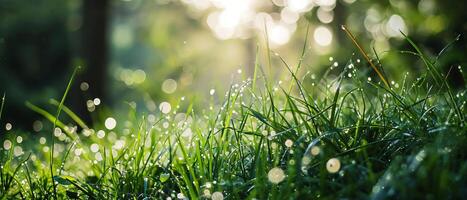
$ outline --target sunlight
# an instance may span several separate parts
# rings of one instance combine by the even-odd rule
[[[331,11],[324,9],[320,7],[317,11],[317,16],[320,22],[327,24],[332,22],[334,18],[334,14],[332,10]]]
[[[335,6],[336,2],[336,0],[315,0],[315,2],[318,6],[322,6],[331,7]]]
[[[311,0],[288,0],[287,3],[287,7],[289,7],[292,11],[299,12],[304,12],[308,11],[312,9],[313,5]]]
[[[164,199],[168,200],[207,199],[215,200],[234,199],[423,199],[447,194],[449,199],[462,199],[467,193],[465,185],[466,169],[467,120],[464,113],[467,107],[465,40],[459,32],[464,27],[467,11],[454,0],[381,1],[371,0],[126,0],[109,1],[77,0],[71,1],[44,0],[35,4],[19,1],[8,1],[0,9],[0,46],[0,199]]]
[[[392,15],[389,19],[386,24],[386,34],[391,37],[403,37],[403,35],[399,32],[401,31],[405,33],[405,34],[409,34],[407,32],[407,27],[402,17],[398,15]]]
[[[256,33],[262,35],[266,26],[267,27],[271,48],[275,48],[287,44],[295,31],[300,15],[311,10],[315,6],[312,0],[276,0],[272,2],[268,2],[248,0],[211,0],[210,3],[213,8],[207,15],[206,22],[208,26],[213,32],[218,39],[225,40],[237,38],[246,39],[251,37]],[[329,11],[321,15],[321,20],[327,23],[332,22],[332,15]],[[279,13],[269,12],[275,5],[280,7]],[[189,1],[185,0],[184,3],[190,5],[197,4],[196,1]],[[334,1],[328,2],[324,0],[323,5],[335,3]]]
[[[315,29],[314,34],[314,39],[317,44],[321,46],[328,46],[331,44],[332,40],[332,32],[327,27],[323,26],[319,26]]]
[[[269,34],[269,38],[271,42],[275,45],[281,45],[286,44],[289,40],[291,35],[288,29],[283,25],[279,24],[273,26],[269,29],[268,30]]]

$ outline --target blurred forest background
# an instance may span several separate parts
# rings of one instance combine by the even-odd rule
[[[29,110],[24,103],[28,101],[55,110],[48,102],[50,98],[59,99],[73,70],[78,66],[83,67],[74,83],[67,103],[72,109],[89,122],[94,118],[99,118],[98,111],[111,110],[116,113],[128,102],[138,104],[138,110],[157,114],[161,102],[174,102],[185,96],[197,106],[202,106],[211,89],[219,90],[219,99],[233,81],[252,76],[258,46],[260,62],[265,66],[267,46],[294,66],[298,63],[305,40],[306,31],[309,23],[309,35],[303,73],[309,71],[318,75],[336,62],[343,65],[349,60],[359,56],[355,47],[340,29],[340,24],[346,24],[367,50],[375,49],[391,79],[399,79],[406,71],[415,74],[423,69],[422,64],[411,54],[402,54],[399,50],[412,50],[399,32],[403,31],[433,56],[460,35],[459,39],[447,54],[438,61],[445,74],[450,70],[449,79],[454,87],[464,85],[460,68],[466,64],[467,1],[447,0],[391,0],[387,1],[367,0],[0,0],[0,93],[6,93],[6,102],[2,119],[2,129],[6,122],[28,130],[42,117]],[[286,70],[274,56],[271,72],[276,80],[286,80]],[[269,40],[267,45],[265,41],[266,29]]]

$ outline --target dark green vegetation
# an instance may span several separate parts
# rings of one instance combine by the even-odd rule
[[[8,135],[12,141],[6,150],[1,150],[0,198],[17,198],[40,199],[44,198],[141,199],[189,198],[236,199],[254,198],[263,199],[305,199],[318,198],[331,199],[340,198],[363,199],[459,199],[467,195],[467,129],[465,125],[466,105],[465,85],[454,91],[447,83],[447,75],[439,72],[436,60],[425,55],[412,41],[407,38],[414,50],[405,52],[419,57],[426,67],[425,73],[415,77],[407,73],[402,80],[392,80],[381,73],[381,77],[369,75],[375,72],[363,61],[354,56],[344,65],[333,65],[323,74],[304,73],[302,77],[297,77],[300,65],[293,68],[284,61],[284,66],[291,72],[290,82],[275,83],[268,81],[261,67],[257,65],[254,78],[232,86],[225,96],[222,105],[202,112],[191,109],[179,110],[177,104],[169,114],[162,114],[154,121],[129,109],[127,120],[112,131],[99,132],[103,125],[90,129],[64,105],[68,87],[61,102],[54,102],[58,110],[55,115],[31,104],[27,106],[49,119],[58,129],[51,130],[46,144],[37,146],[38,150],[15,157],[16,135]],[[74,120],[66,123],[59,120],[60,112]],[[72,130],[66,124],[76,124],[80,126],[80,131]],[[54,157],[52,153],[54,148],[63,150]],[[188,100],[180,99],[179,104],[191,104]]]

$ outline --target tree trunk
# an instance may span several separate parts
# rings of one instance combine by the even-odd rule
[[[83,0],[82,14],[83,20],[81,43],[81,55],[83,59],[83,68],[79,76],[75,85],[75,91],[79,91],[79,86],[82,82],[86,82],[89,84],[89,88],[85,93],[85,95],[78,95],[80,96],[72,99],[76,99],[74,109],[87,123],[92,122],[86,106],[86,101],[90,99],[98,98],[102,100],[103,103],[108,103],[107,93],[108,45],[109,3],[109,0]]]

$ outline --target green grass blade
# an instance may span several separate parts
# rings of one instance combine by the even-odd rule
[[[70,89],[76,74],[80,67],[76,67],[73,72],[62,97],[56,113],[53,128],[50,136],[52,143],[51,141],[50,162],[50,169],[51,179],[53,187],[54,193],[54,198],[57,199],[57,193],[55,181],[53,180],[54,174],[53,160],[54,162],[53,156],[55,143],[54,138],[54,133],[56,125],[57,125],[58,119],[68,93]]]
[[[88,127],[83,120],[67,107],[68,106],[62,105],[62,108],[65,113],[83,129],[87,129]],[[59,106],[60,104],[61,103],[54,99],[50,99],[50,103],[55,106]]]

